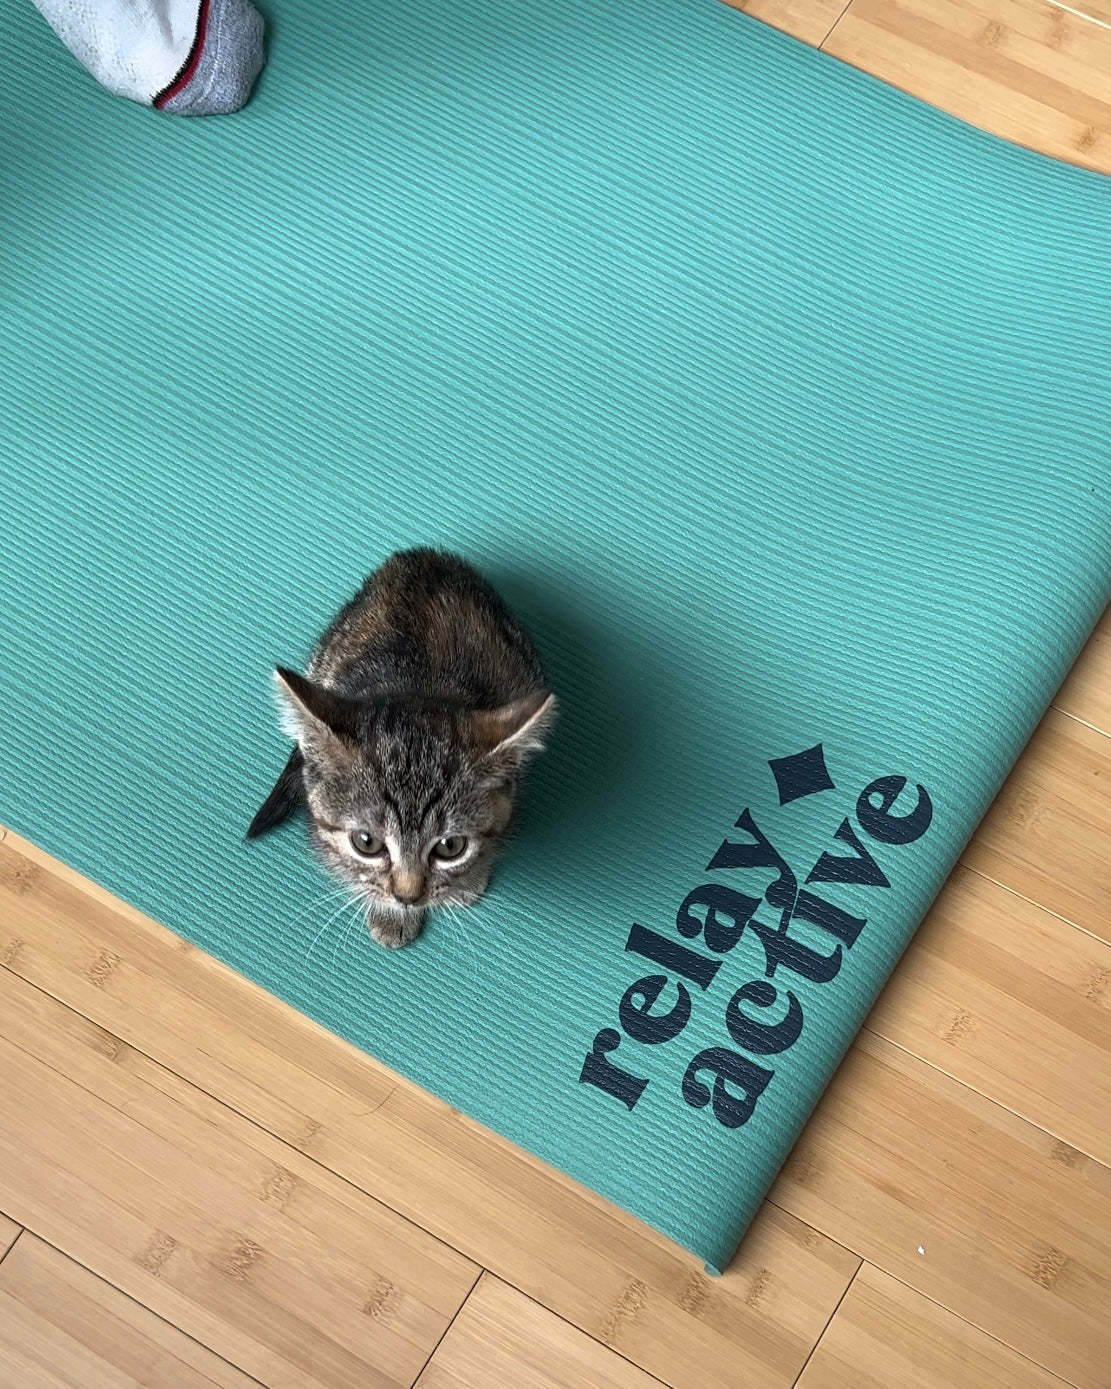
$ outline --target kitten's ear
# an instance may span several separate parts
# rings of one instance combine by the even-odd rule
[[[542,690],[494,710],[473,712],[469,718],[475,747],[481,758],[502,757],[519,763],[529,755],[542,750],[545,738],[554,720],[556,707],[554,694]]]
[[[275,670],[274,678],[280,704],[283,729],[302,746],[331,761],[350,759],[356,737],[355,707],[352,702],[309,681],[295,672],[280,667]]]

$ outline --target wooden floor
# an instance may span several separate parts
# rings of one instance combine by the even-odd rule
[[[666,1241],[356,1052],[9,833],[0,846],[0,1388],[239,1385],[460,1389],[748,1389],[1015,1389],[1111,1385],[1111,613],[1097,632],[888,987],[725,1276],[713,1281]],[[752,13],[990,129],[1072,161],[1111,171],[1111,13],[1106,0],[851,0],[748,0]]]

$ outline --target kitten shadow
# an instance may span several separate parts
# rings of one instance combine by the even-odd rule
[[[657,684],[664,663],[658,650],[638,649],[629,624],[615,631],[613,611],[602,601],[592,605],[579,575],[566,584],[539,585],[532,576],[492,569],[486,575],[532,636],[559,704],[559,716],[547,748],[527,773],[515,835],[520,856],[532,862],[557,858],[586,863],[605,833],[606,824],[623,818],[652,791],[654,754],[673,719],[668,717],[666,694],[658,689],[654,698],[646,687]],[[609,625],[593,614],[609,610]]]

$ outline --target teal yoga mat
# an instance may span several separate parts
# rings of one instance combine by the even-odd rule
[[[2,140],[0,819],[368,1051],[722,1267],[876,994],[1110,595],[1111,186],[991,139],[708,0],[388,0],[365,4],[274,5],[269,64],[252,105],[236,118],[174,122],[107,96],[79,72],[27,4],[6,13],[0,91]],[[336,920],[298,828],[248,846],[242,832],[287,755],[269,696],[270,666],[300,661],[337,605],[389,551],[413,542],[448,545],[482,567],[530,623],[564,707],[561,727],[529,785],[519,835],[487,900],[463,921],[438,920],[412,950],[388,955]]]

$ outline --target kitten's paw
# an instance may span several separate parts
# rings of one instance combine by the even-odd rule
[[[388,949],[399,949],[411,943],[420,935],[424,922],[424,913],[411,911],[401,915],[375,915],[368,918],[368,926],[371,937],[379,945]]]

